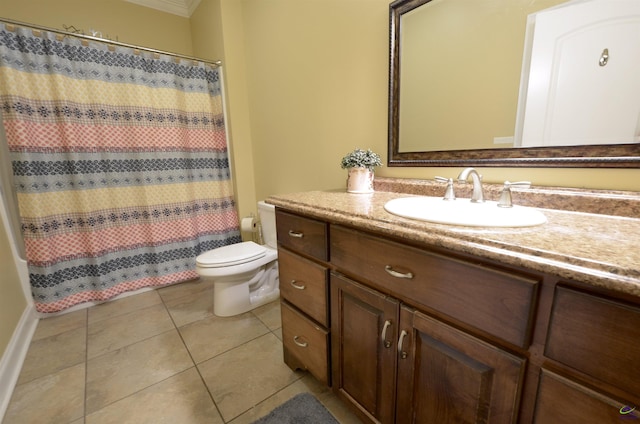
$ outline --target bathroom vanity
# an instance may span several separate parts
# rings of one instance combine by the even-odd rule
[[[619,423],[621,419],[640,420],[636,405],[640,405],[640,232],[638,199],[617,192],[603,204],[602,193],[578,194],[560,190],[544,204],[547,224],[525,228],[458,227],[397,217],[383,210],[386,201],[411,194],[435,195],[444,188],[428,182],[403,187],[403,194],[389,181],[372,195],[353,195],[341,191],[311,192],[273,196],[266,201],[276,205],[284,353],[284,361],[293,369],[305,369],[329,387],[367,423]],[[531,189],[528,195],[514,194],[516,202],[539,202],[551,193]],[[619,216],[585,213],[603,207]],[[579,212],[557,211],[563,201]]]

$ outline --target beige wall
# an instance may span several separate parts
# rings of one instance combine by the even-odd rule
[[[254,147],[257,198],[276,193],[345,187],[346,172],[339,167],[340,158],[355,147],[370,148],[386,157],[387,145],[388,29],[388,0],[243,0],[251,131]],[[531,180],[535,185],[640,190],[640,170],[524,168],[486,168],[481,170],[488,182]],[[430,179],[437,175],[455,177],[461,168],[383,168],[375,172],[381,176]]]
[[[0,219],[0,269],[2,274],[0,277],[0,358],[1,358],[11,339],[15,329],[27,305],[13,257],[12,251],[9,243],[8,232],[2,219]],[[1,203],[0,207],[4,207]]]
[[[357,147],[374,149],[382,155],[386,150],[387,52],[388,32],[387,28],[388,0],[244,0],[247,70],[251,123],[255,161],[256,191],[259,199],[275,193],[307,190],[340,188],[345,186],[346,172],[339,167],[342,156]]]

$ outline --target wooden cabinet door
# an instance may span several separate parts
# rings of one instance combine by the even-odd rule
[[[407,335],[398,347],[397,414],[397,423],[441,424],[454,423],[516,423],[521,382],[524,374],[525,360],[517,357],[421,313],[402,306],[400,332],[405,331]]]
[[[396,351],[396,342],[399,314],[399,305],[398,301],[350,280],[339,274],[332,273],[330,278],[331,304],[332,381],[334,392],[342,399],[353,406],[356,412],[363,421],[375,423],[393,423],[395,407]]]
[[[545,356],[601,381],[624,391],[635,397],[636,403],[640,397],[640,310],[638,306],[587,293],[558,284],[556,288],[545,349]]]
[[[553,423],[558,424],[572,424],[576,423],[595,424],[613,424],[627,421],[632,422],[640,422],[640,414],[634,405],[617,401],[552,372],[542,369],[537,398],[534,423],[539,424]]]

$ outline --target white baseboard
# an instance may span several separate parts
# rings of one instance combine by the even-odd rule
[[[35,331],[38,321],[37,315],[33,303],[27,305],[8,345],[0,361],[0,423],[4,416],[12,395],[28,350],[31,341]]]

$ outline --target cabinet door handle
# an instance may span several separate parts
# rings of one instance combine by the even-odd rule
[[[291,280],[290,283],[290,285],[296,289],[301,290],[307,289],[305,285],[298,285],[296,280]]]
[[[398,354],[400,355],[401,359],[405,359],[408,355],[406,351],[403,350],[403,346],[404,338],[409,334],[404,330],[402,330],[399,338],[398,345]]]
[[[411,272],[403,273],[396,271],[390,265],[386,265],[385,267],[385,271],[392,276],[397,278],[412,279],[414,275]]]
[[[303,238],[304,234],[303,232],[293,231],[294,230],[289,230],[288,233],[291,237],[298,238]]]
[[[391,325],[392,324],[390,320],[386,320],[384,324],[381,336],[381,339],[385,348],[389,348],[391,346],[391,342],[386,339],[386,332],[387,330]]]
[[[299,336],[294,336],[293,339],[295,344],[301,347],[306,348],[308,346],[308,342],[299,342]]]

